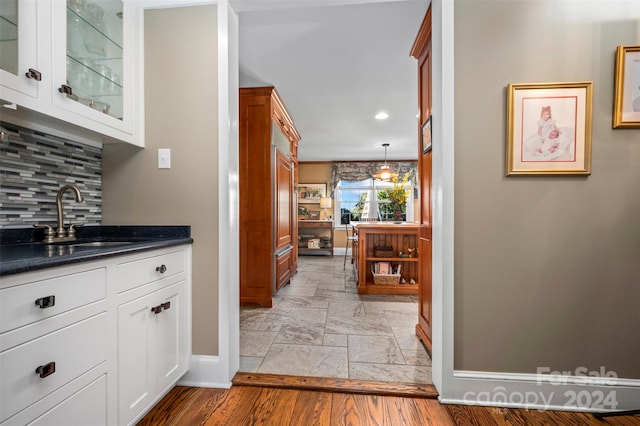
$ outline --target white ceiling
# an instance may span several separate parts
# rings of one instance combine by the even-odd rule
[[[281,96],[302,138],[299,147],[299,161],[384,160],[383,143],[389,143],[387,159],[416,159],[418,155],[417,92],[417,61],[409,54],[430,0],[237,0],[231,5],[239,14],[240,62],[240,87],[274,85]],[[374,119],[375,113],[386,111],[390,117],[383,121]]]

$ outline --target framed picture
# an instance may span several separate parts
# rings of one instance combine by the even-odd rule
[[[320,218],[320,211],[309,211],[309,215],[308,215],[310,220],[319,220]]]
[[[625,128],[640,127],[640,45],[636,46],[618,46],[616,54],[615,83],[614,105],[613,118],[613,128]]]
[[[422,152],[426,154],[426,153],[430,151],[432,147],[432,132],[431,127],[432,117],[431,115],[423,125],[421,134],[422,144]]]
[[[568,83],[510,84],[507,88],[507,118],[506,175],[589,175],[591,167],[591,142],[593,82],[572,82]]]
[[[298,184],[298,203],[320,203],[320,199],[326,196],[326,184]]]

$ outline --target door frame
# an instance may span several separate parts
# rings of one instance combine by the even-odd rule
[[[226,0],[213,1],[218,5],[218,83],[219,91],[218,178],[218,194],[220,201],[218,226],[220,254],[225,254],[225,259],[218,259],[218,356],[194,355],[191,362],[191,369],[179,383],[184,385],[229,388],[233,377],[239,368],[239,284],[238,173],[239,167],[238,144],[238,93],[239,87],[238,16]],[[432,0],[432,16],[433,92],[432,103],[434,111],[440,111],[433,118],[433,137],[441,148],[433,152],[432,190],[433,228],[433,251],[432,264],[433,294],[432,375],[434,385],[442,398],[454,390],[453,359],[453,333],[454,173],[454,50],[453,37],[454,9],[453,2],[448,0]],[[212,0],[202,0],[203,4]]]

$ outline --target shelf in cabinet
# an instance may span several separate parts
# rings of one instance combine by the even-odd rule
[[[299,255],[309,254],[314,255],[326,254],[329,255],[333,256],[333,249],[332,247],[324,248],[316,248],[298,247],[298,251]]]
[[[68,26],[71,20],[76,19],[85,27],[90,29],[94,31],[104,39],[104,40],[109,42],[111,46],[121,51],[123,51],[122,42],[114,40],[114,37],[108,34],[102,29],[98,27],[96,23],[91,22],[91,21],[85,14],[75,10],[69,7],[67,7]]]
[[[122,85],[111,78],[104,75],[91,66],[81,62],[77,59],[68,55],[67,58],[72,61],[71,63],[78,68],[81,72],[86,74],[84,76],[78,75],[81,73],[76,73],[73,78],[86,79],[88,78],[91,83],[96,83],[105,87],[100,87],[93,91],[95,96],[121,96],[124,90]],[[69,75],[70,70],[67,70]]]
[[[420,260],[417,258],[411,258],[389,257],[366,257],[367,262],[368,261],[378,261],[399,262],[417,262]]]
[[[408,284],[386,285],[379,285],[372,283],[374,282],[367,281],[365,287],[358,287],[358,294],[403,294],[418,295],[418,284]],[[392,293],[389,291],[392,290]]]
[[[18,39],[18,28],[16,23],[9,18],[5,16],[0,15],[0,42],[16,42]]]
[[[13,28],[17,28],[17,22],[16,24],[17,19],[16,18],[18,17],[14,17],[14,19],[12,19],[4,15],[0,15],[0,23],[6,23],[10,24]]]

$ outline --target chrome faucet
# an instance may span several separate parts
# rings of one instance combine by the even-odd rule
[[[75,238],[75,231],[73,228],[74,225],[70,225],[68,234],[64,227],[64,218],[62,206],[62,196],[67,190],[71,190],[75,192],[75,196],[76,202],[80,203],[84,201],[84,200],[79,188],[75,185],[71,184],[68,184],[61,187],[58,192],[56,197],[57,217],[57,222],[56,239],[67,238],[71,239]]]

